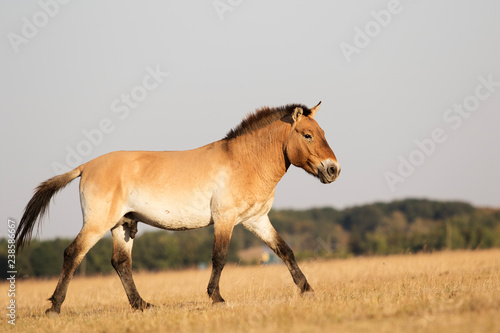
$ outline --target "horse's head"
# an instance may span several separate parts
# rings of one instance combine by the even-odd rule
[[[320,107],[321,102],[309,111],[305,113],[301,107],[296,107],[290,116],[292,125],[292,130],[286,146],[286,155],[290,163],[305,170],[307,172],[320,179],[322,183],[327,184],[333,182],[338,178],[341,169],[338,163],[335,155],[326,140],[324,132],[313,118]]]

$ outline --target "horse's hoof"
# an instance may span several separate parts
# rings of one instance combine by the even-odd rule
[[[219,295],[214,295],[211,297],[212,301],[212,305],[215,306],[219,305],[223,305],[225,304],[225,300],[218,294]]]
[[[212,305],[213,308],[221,308],[226,306],[226,305],[225,301],[219,301],[217,302],[213,302]]]
[[[131,306],[134,311],[143,311],[157,308],[156,306],[143,300],[141,300],[141,301]]]
[[[145,308],[144,306],[143,311],[155,310],[159,308],[155,305],[150,303],[146,303]]]
[[[47,317],[56,318],[59,316],[59,312],[58,312],[55,310],[51,308],[50,308],[46,310],[45,313]]]

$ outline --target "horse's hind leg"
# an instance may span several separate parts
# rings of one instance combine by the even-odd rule
[[[106,232],[107,230],[86,224],[72,243],[64,250],[64,262],[62,272],[56,288],[52,296],[49,300],[52,302],[52,307],[45,311],[48,314],[54,313],[59,314],[60,312],[61,306],[65,299],[68,287],[69,284],[73,276],[75,270],[79,265],[86,254]]]
[[[113,238],[113,253],[111,262],[116,271],[119,276],[131,305],[134,309],[143,310],[152,306],[152,305],[144,301],[139,294],[135,285],[132,275],[132,253],[133,239],[137,230],[135,221],[124,219],[125,223],[118,226],[111,230]]]

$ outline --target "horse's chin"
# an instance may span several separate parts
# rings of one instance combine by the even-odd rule
[[[329,180],[322,172],[318,172],[318,176],[317,176],[321,182],[321,183],[325,184],[329,184],[333,182],[333,180]]]

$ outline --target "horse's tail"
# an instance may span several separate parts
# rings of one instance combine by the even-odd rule
[[[73,180],[81,175],[83,168],[83,164],[73,170],[49,179],[42,183],[37,187],[33,196],[26,206],[22,217],[15,234],[17,242],[16,247],[16,253],[29,243],[31,239],[34,227],[38,218],[42,218],[47,211],[51,199],[56,193],[62,189]]]

